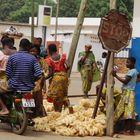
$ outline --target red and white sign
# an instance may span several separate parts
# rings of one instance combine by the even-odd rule
[[[111,10],[106,16],[101,19],[101,21],[98,34],[100,40],[103,46],[103,48],[113,52],[118,52],[122,49],[128,46],[130,39],[131,39],[132,29],[128,19],[127,20],[127,16],[115,10]]]

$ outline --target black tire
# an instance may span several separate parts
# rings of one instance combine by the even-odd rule
[[[27,127],[28,121],[28,113],[27,115],[24,109],[21,110],[23,111],[17,112],[18,122],[16,123],[11,123],[12,131],[13,132],[16,134],[21,135],[24,133]]]

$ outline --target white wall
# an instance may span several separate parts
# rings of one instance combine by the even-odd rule
[[[97,42],[97,43],[92,41],[91,39],[91,35],[83,34],[79,36],[81,37],[80,38],[78,43],[77,50],[75,56],[74,62],[72,70],[73,72],[77,72],[77,68],[78,56],[79,52],[84,51],[84,48],[85,44],[92,44],[93,47],[92,48],[93,53],[95,54],[96,60],[102,59],[101,58],[102,52],[104,51],[102,47],[101,43]],[[60,40],[62,42],[63,46],[62,50],[64,51],[62,52],[67,54],[68,57],[69,53],[70,47],[72,39],[72,34],[70,35],[65,36],[61,35],[58,35],[58,40]],[[52,36],[50,40],[53,40],[53,38]]]
[[[101,43],[99,43],[99,40],[97,36],[98,28],[97,23],[95,22],[89,22],[90,25],[86,24],[87,25],[83,26],[80,37],[78,44],[77,49],[73,66],[72,71],[76,72],[77,70],[77,66],[78,56],[79,52],[84,51],[84,48],[85,44],[92,44],[93,48],[92,48],[94,55],[95,53],[96,60],[100,59],[101,57],[102,52],[104,51],[102,48]],[[63,42],[63,52],[67,54],[67,56],[69,55],[70,45],[71,45],[72,37],[74,30],[75,27],[74,24],[70,25],[63,25],[64,23],[62,22],[63,24],[60,24],[58,27],[58,31],[57,40]],[[24,24],[20,25],[11,23],[4,24],[6,23],[0,23],[0,32],[4,32],[7,29],[12,25],[16,28],[18,32],[21,32],[25,35],[23,36],[30,39],[31,33],[31,26],[26,24],[25,26]],[[47,28],[47,35],[46,40],[49,41],[54,41],[54,36],[50,35],[55,33],[55,26],[53,25]],[[40,26],[36,26],[35,29],[34,34],[35,32],[35,37],[42,37],[42,27]],[[16,47],[18,46],[20,40],[17,40]],[[66,35],[64,35],[64,33],[69,33]],[[98,25],[100,19],[98,19]],[[91,39],[91,37],[94,37],[94,39]]]

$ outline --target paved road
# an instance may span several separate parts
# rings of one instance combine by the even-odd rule
[[[59,136],[55,134],[51,133],[47,133],[35,132],[31,130],[28,127],[28,129],[24,135],[25,136],[21,136],[11,133],[9,128],[5,126],[3,126],[3,130],[0,126],[0,140],[48,140],[46,139],[51,140],[73,140],[71,139],[76,140],[113,140],[117,138],[107,137],[106,136],[100,137],[67,137]],[[136,140],[140,140],[140,132],[136,132],[136,135],[134,136],[127,136],[121,135],[119,136],[119,140],[132,140],[130,139]]]
[[[8,126],[4,124],[0,124],[0,140],[38,140],[47,140],[45,139],[52,140],[72,140],[70,139],[77,140],[108,140],[112,140],[116,138],[107,137],[103,136],[105,137],[67,137],[59,136],[55,134],[51,133],[47,133],[35,132],[30,129],[32,128],[28,128],[24,135],[25,136],[21,136],[13,134]],[[71,78],[71,81],[69,89],[69,95],[82,94],[81,86],[81,82],[79,74],[73,74]],[[137,131],[136,136],[128,136],[120,135],[120,140],[132,140],[130,139],[136,140],[140,140],[140,131]],[[81,98],[70,98],[72,104],[76,104]],[[90,94],[96,93],[95,92],[95,86],[99,83],[97,82],[98,83],[93,83],[93,85]],[[116,82],[116,87],[120,87],[120,83],[118,82]],[[94,97],[89,97],[92,98]]]

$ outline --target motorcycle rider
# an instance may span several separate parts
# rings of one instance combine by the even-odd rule
[[[6,68],[7,84],[7,92],[8,90],[17,91],[30,91],[34,88],[35,84],[35,80],[36,82],[41,76],[41,70],[36,58],[28,52],[31,45],[30,41],[27,39],[22,39],[20,42],[19,47],[19,51],[16,53],[10,56],[8,60]],[[2,104],[0,104],[2,108],[1,112],[0,110],[0,115],[4,115],[9,113],[9,111],[7,112]]]

